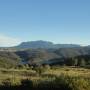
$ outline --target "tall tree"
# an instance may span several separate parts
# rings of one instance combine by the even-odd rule
[[[83,67],[86,65],[85,59],[81,59],[80,66]]]

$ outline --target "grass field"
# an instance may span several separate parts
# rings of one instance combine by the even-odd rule
[[[6,87],[21,86],[19,87],[24,86],[30,88],[28,89],[33,88],[49,88],[53,89],[55,88],[59,88],[63,90],[90,90],[90,69],[79,68],[71,67],[63,67],[55,66],[57,67],[53,67],[48,69],[47,68],[43,70],[43,68],[38,68],[37,70],[35,69],[36,70],[29,69],[31,70],[23,69],[8,69],[10,70],[4,69],[0,69],[0,86],[2,87]]]

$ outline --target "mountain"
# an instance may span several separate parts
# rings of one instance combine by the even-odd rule
[[[28,42],[24,42],[17,46],[13,47],[8,47],[10,48],[4,47],[6,48],[0,48],[0,67],[5,67],[7,68],[12,66],[16,66],[16,65],[25,63],[30,64],[46,64],[44,63],[49,64],[59,64],[63,63],[69,59],[72,60],[69,58],[73,58],[77,57],[81,58],[84,57],[89,63],[90,59],[90,48],[89,46],[83,47],[79,45],[75,44],[55,44],[51,42],[45,41],[39,40],[41,41],[34,41]],[[87,60],[86,56],[87,58],[87,55],[89,59]]]
[[[74,44],[55,44],[51,42],[47,41],[43,41],[42,40],[38,41],[34,41],[28,42],[24,42],[14,48],[17,48],[22,49],[20,48],[25,49],[34,48],[32,49],[42,48],[47,49],[52,48],[56,49],[61,48],[67,48],[78,47],[82,47],[80,45]]]
[[[34,49],[39,48],[52,48],[53,47],[53,43],[51,42],[46,41],[42,41],[40,40],[41,41],[36,41],[26,42],[22,42],[19,46],[18,44],[17,48],[27,48],[25,49],[30,48],[36,48]]]

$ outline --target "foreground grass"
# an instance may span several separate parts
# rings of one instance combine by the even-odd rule
[[[18,89],[20,90],[25,88],[25,89],[29,90],[37,88],[52,89],[68,90],[90,90],[90,69],[79,68],[65,67],[52,67],[51,69],[45,70],[41,70],[43,71],[39,73],[37,70],[33,70],[19,69],[21,70],[17,69],[10,69],[12,70],[2,69],[0,71],[0,84],[1,88],[3,87],[5,89],[6,88],[10,90],[12,90],[12,88],[18,90]],[[4,90],[3,89],[0,89],[0,90]]]

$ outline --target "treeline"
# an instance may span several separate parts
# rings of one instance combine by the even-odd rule
[[[90,64],[90,56],[88,55],[83,55],[85,56],[80,56],[66,59],[64,63],[65,64],[69,66],[77,66],[84,67],[88,66],[89,68]]]

